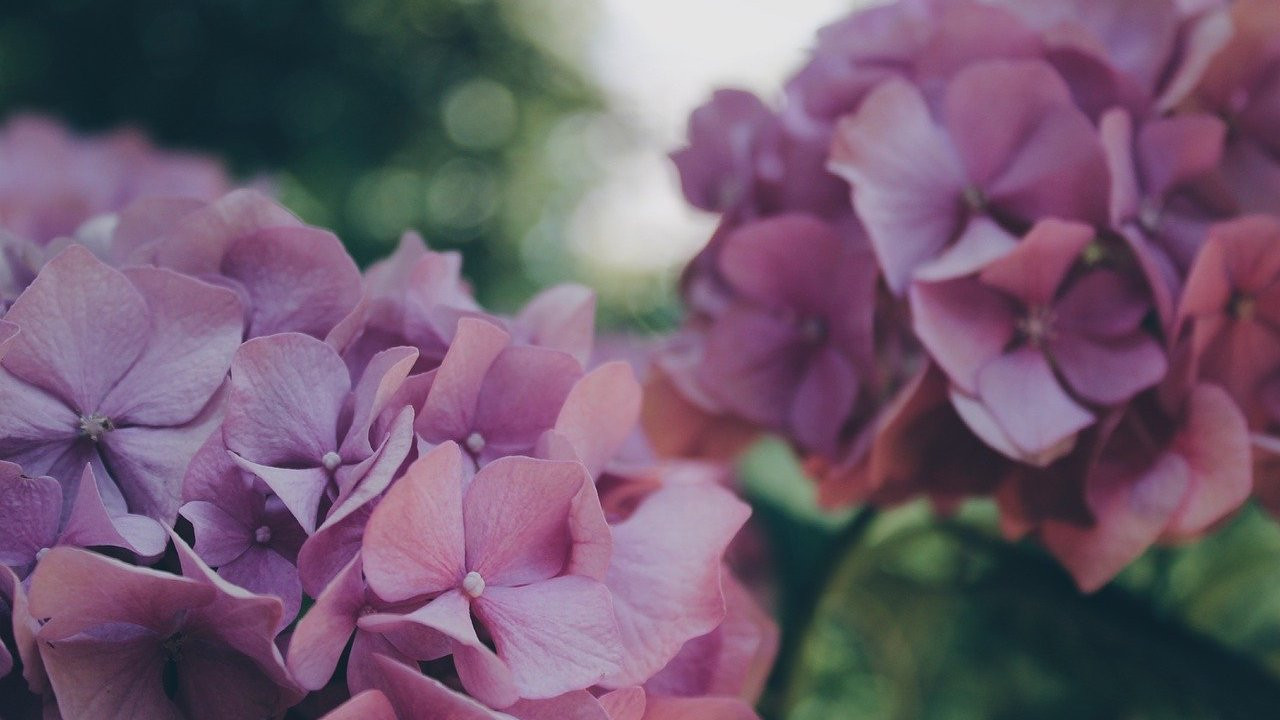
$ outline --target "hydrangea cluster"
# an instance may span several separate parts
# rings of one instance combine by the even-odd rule
[[[487,313],[472,298],[456,253],[432,252],[417,235],[406,234],[394,255],[361,273],[332,232],[308,226],[269,198],[251,190],[172,195],[144,181],[155,167],[177,169],[172,158],[148,152],[103,160],[98,147],[36,127],[67,146],[68,166],[128,179],[106,204],[60,205],[58,198],[105,186],[98,177],[30,188],[34,208],[3,190],[4,264],[13,300],[0,318],[0,607],[11,620],[0,634],[0,701],[5,717],[256,719],[269,717],[659,720],[749,720],[777,646],[776,628],[724,566],[724,551],[750,514],[712,464],[660,462],[634,451],[642,391],[628,363],[593,361],[594,297],[579,286],[552,287],[511,318]],[[7,150],[0,154],[0,177],[20,174]],[[4,137],[33,131],[21,120]]]
[[[736,89],[719,91],[689,119],[689,145],[673,155],[689,203],[722,216],[719,229],[684,274],[688,322],[659,359],[646,410],[656,449],[671,455],[729,455],[762,430],[783,435],[806,457],[826,503],[893,503],[924,495],[944,510],[971,496],[994,496],[1008,537],[1037,537],[1086,590],[1100,587],[1152,544],[1203,534],[1256,494],[1280,511],[1280,266],[1280,5],[1267,0],[901,0],[853,14],[821,30],[808,64],[789,80],[777,107]]]

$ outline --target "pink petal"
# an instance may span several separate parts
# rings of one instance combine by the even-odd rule
[[[937,363],[959,387],[971,393],[976,391],[979,371],[1002,352],[1014,335],[1013,305],[999,294],[988,289],[971,278],[937,283],[914,283],[911,289],[910,298],[916,335]]]
[[[584,367],[588,365],[593,344],[596,300],[594,291],[580,285],[566,284],[553,287],[538,293],[520,312],[514,322],[527,331],[529,344],[557,350],[570,354]]]
[[[94,626],[111,623],[129,623],[160,633],[170,632],[174,617],[187,610],[204,606],[213,601],[217,591],[197,581],[167,573],[133,566],[84,550],[64,546],[52,548],[40,561],[30,580],[29,612],[36,618],[49,618],[40,631],[40,638],[53,640],[72,636]]]
[[[765,427],[780,428],[786,424],[809,348],[801,339],[795,324],[772,314],[747,305],[735,305],[720,315],[707,333],[703,360],[696,370],[696,379],[721,407]]]
[[[1102,144],[1110,176],[1109,220],[1114,227],[1136,217],[1139,212],[1143,193],[1139,184],[1138,173],[1134,151],[1133,122],[1127,110],[1117,107],[1105,112],[1099,120],[1099,137]]]
[[[402,720],[442,717],[451,720],[495,720],[495,714],[486,707],[459,693],[452,691],[436,680],[395,662],[379,658],[377,663],[381,673],[378,679],[378,687],[391,701],[396,708]]]
[[[1216,169],[1221,161],[1227,128],[1222,120],[1212,115],[1198,114],[1157,119],[1144,125],[1138,135],[1137,145],[1142,164],[1144,184],[1148,194],[1153,197],[1162,197],[1178,185],[1189,182]]]
[[[371,587],[382,599],[393,602],[445,591],[458,586],[465,571],[462,488],[466,477],[461,450],[452,442],[437,447],[414,463],[375,508],[366,528],[363,553],[365,574]]]
[[[160,681],[164,670],[165,657],[160,646],[163,636],[140,626],[120,624],[112,637],[100,639],[91,635],[77,635],[60,639],[56,642],[41,642],[41,653],[62,718],[154,718],[158,720],[181,720],[185,716],[166,696]]]
[[[4,318],[22,329],[13,339],[3,362],[7,370],[72,405],[79,413],[93,413],[113,386],[122,378],[147,345],[149,312],[145,300],[124,275],[98,261],[87,249],[73,245],[49,262],[8,311]]]
[[[337,450],[337,420],[350,388],[350,378],[345,364],[331,347],[319,340],[296,332],[249,340],[239,348],[231,365],[231,380],[223,432],[227,448],[252,462],[265,465],[318,467],[325,453]]]
[[[185,217],[171,232],[157,252],[155,263],[184,273],[195,275],[216,273],[227,250],[239,239],[250,235],[262,228],[282,226],[301,226],[301,221],[286,209],[261,193],[253,190],[242,189],[233,191]]]
[[[606,680],[605,686],[615,688],[641,683],[670,661],[686,641],[712,631],[724,619],[725,607],[720,587],[721,559],[726,547],[750,514],[748,507],[723,488],[711,484],[669,485],[648,496],[628,519],[614,526],[614,557],[605,580],[614,596],[614,606],[625,652],[621,669]]]
[[[1180,507],[1164,533],[1175,538],[1192,536],[1202,532],[1241,506],[1248,499],[1253,487],[1250,441],[1248,427],[1240,409],[1223,390],[1213,385],[1201,384],[1193,389],[1188,399],[1184,422],[1173,442],[1189,471],[1187,492]]]
[[[473,603],[474,611],[493,637],[500,658],[509,666],[514,682],[523,698],[546,699],[595,684],[618,670],[621,647],[608,589],[600,582],[576,576],[564,576],[520,587],[490,587]]]
[[[375,503],[366,503],[356,508],[336,523],[323,525],[303,543],[298,553],[299,575],[306,593],[314,597],[318,595],[338,573],[361,549],[365,529]]]
[[[1061,334],[1049,345],[1056,366],[1072,389],[1083,399],[1105,405],[1114,405],[1129,399],[1139,392],[1155,385],[1167,375],[1168,363],[1165,351],[1159,342],[1141,331],[1128,337],[1105,340],[1099,340],[1076,334]]]
[[[479,573],[489,585],[519,585],[546,579],[560,573],[568,562],[575,538],[571,536],[569,522],[573,502],[583,486],[593,481],[580,463],[510,457],[498,459],[481,469],[468,487],[463,502],[467,569]]]
[[[646,692],[640,687],[633,686],[608,692],[600,697],[599,701],[608,713],[611,720],[642,720],[646,705]]]
[[[330,680],[351,635],[355,631],[357,618],[366,601],[364,580],[361,573],[361,564],[358,558],[348,563],[323,591],[298,623],[292,635],[288,650],[288,667],[293,676],[303,688],[313,691],[321,689]]]
[[[514,346],[506,349],[493,361],[480,389],[473,428],[486,440],[486,454],[525,454],[534,447],[539,436],[546,430],[552,428],[570,390],[582,375],[581,366],[570,356],[560,351],[526,346]]]
[[[232,357],[240,343],[242,330],[242,311],[235,293],[169,271],[155,268],[134,268],[126,271],[126,275],[147,302],[151,318],[151,332],[141,355],[102,401],[98,411],[116,423],[160,426],[182,424],[196,416],[223,382]]]
[[[642,720],[758,720],[758,715],[744,702],[734,698],[672,698],[650,697],[647,701],[646,711]]]
[[[978,387],[980,398],[1023,457],[1035,458],[1069,441],[1075,434],[1093,423],[1094,416],[1071,399],[1062,389],[1043,353],[1031,347],[1025,347],[994,360],[986,365],[979,374]]]
[[[406,380],[419,356],[417,349],[405,347],[387,349],[377,354],[370,360],[353,391],[354,415],[339,452],[344,457],[367,457],[373,453],[371,430],[379,417],[388,409],[398,410],[389,406]]]
[[[367,690],[356,695],[337,708],[323,716],[322,720],[397,720],[397,715],[386,695],[377,690]]]
[[[894,78],[881,83],[863,102],[858,112],[838,124],[830,162],[831,171],[849,181],[853,189],[853,204],[868,233],[885,274],[887,284],[896,293],[903,293],[916,267],[935,256],[951,240],[958,217],[959,202],[966,183],[960,163],[941,130],[933,122],[924,97],[912,84]]]
[[[1028,305],[1047,306],[1052,303],[1058,289],[1084,249],[1095,236],[1094,228],[1078,223],[1073,223],[1050,219],[1037,223],[1016,248],[984,269],[980,275],[984,284],[1003,290]]]
[[[4,320],[0,320],[0,359],[2,359],[12,343],[19,330],[17,325]]]
[[[598,700],[585,690],[567,693],[555,698],[544,700],[523,700],[505,709],[504,712],[520,720],[613,720]]]
[[[484,320],[465,318],[458,322],[458,331],[438,370],[424,406],[415,424],[415,430],[425,438],[437,441],[466,438],[473,428],[482,385],[486,374],[498,356],[510,344],[510,336],[498,327]]]
[[[582,463],[586,465],[592,477],[598,476],[635,429],[639,419],[642,393],[641,388],[630,366],[626,362],[616,361],[603,364],[578,380],[568,394],[556,420],[554,429],[572,445]]]
[[[356,466],[344,466],[339,469],[338,476],[340,491],[321,526],[321,530],[339,523],[359,508],[381,495],[391,483],[414,446],[413,422],[415,417],[412,408],[405,406],[397,414],[381,444],[372,455]],[[343,483],[346,470],[352,470],[356,479],[350,483]]]

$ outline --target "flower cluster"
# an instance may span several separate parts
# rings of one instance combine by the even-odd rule
[[[393,256],[361,273],[332,233],[305,224],[263,194],[241,189],[212,198],[149,194],[59,217],[59,225],[8,224],[4,247],[34,249],[3,256],[15,296],[0,320],[0,608],[13,620],[0,635],[0,702],[6,717],[270,718],[274,717],[399,718],[749,719],[776,649],[776,628],[725,568],[724,551],[750,514],[713,466],[620,455],[637,431],[641,390],[629,364],[593,362],[594,297],[581,287],[552,287],[511,318],[487,313],[472,298],[456,253],[435,253],[409,233]],[[169,161],[147,155],[142,167],[89,165],[126,178]],[[33,217],[15,197],[2,219]]]
[[[1101,586],[1153,543],[1195,537],[1237,509],[1255,491],[1280,512],[1276,431],[1280,429],[1280,107],[1280,7],[1268,0],[902,0],[854,14],[820,31],[810,62],[790,79],[777,109],[742,91],[722,90],[690,118],[688,146],[673,155],[689,203],[722,216],[719,230],[686,271],[683,287],[690,319],[659,360],[646,410],[656,449],[672,455],[724,455],[762,430],[785,435],[807,457],[826,503],[892,503],[925,494],[944,510],[969,496],[994,496],[1008,537],[1036,536],[1088,590]]]

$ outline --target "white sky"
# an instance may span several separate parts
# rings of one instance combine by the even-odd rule
[[[665,155],[683,142],[687,115],[717,87],[730,86],[754,90],[767,100],[775,99],[785,78],[803,63],[817,29],[870,0],[600,0],[600,17],[589,46],[588,68],[605,89],[616,112],[639,131],[639,146],[620,151],[610,162],[606,181],[585,200],[572,223],[570,242],[584,269],[593,274],[640,273],[664,270],[691,256],[709,237],[714,219],[687,206],[681,198],[677,176]]]

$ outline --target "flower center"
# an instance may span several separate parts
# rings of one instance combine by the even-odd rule
[[[1236,319],[1244,321],[1252,320],[1255,316],[1257,303],[1256,298],[1246,295],[1239,295],[1232,299],[1231,310],[1233,315]]]
[[[462,587],[464,593],[473,599],[478,598],[483,594],[486,584],[482,576],[477,572],[471,571],[463,578]]]
[[[272,534],[270,527],[263,525],[255,529],[254,536],[256,543],[261,544],[266,544],[271,540]]]
[[[1030,345],[1040,346],[1046,341],[1052,338],[1055,316],[1051,307],[1043,305],[1029,307],[1027,314],[1018,320],[1016,324],[1017,329]]]
[[[323,467],[330,472],[334,472],[342,463],[342,458],[337,452],[331,451],[326,453],[325,453],[321,460]]]
[[[114,423],[108,418],[100,414],[95,413],[87,416],[81,416],[79,420],[80,433],[96,443],[102,435],[115,429]]]
[[[819,344],[826,340],[828,333],[828,329],[826,321],[823,317],[813,315],[802,317],[798,324],[798,331],[800,336],[803,341],[809,344]]]
[[[984,192],[978,186],[969,186],[964,189],[963,194],[963,199],[966,206],[973,212],[981,212],[985,210],[988,200]]]
[[[486,439],[478,432],[473,432],[469,434],[465,440],[465,444],[468,450],[473,454],[478,454],[486,447]]]

